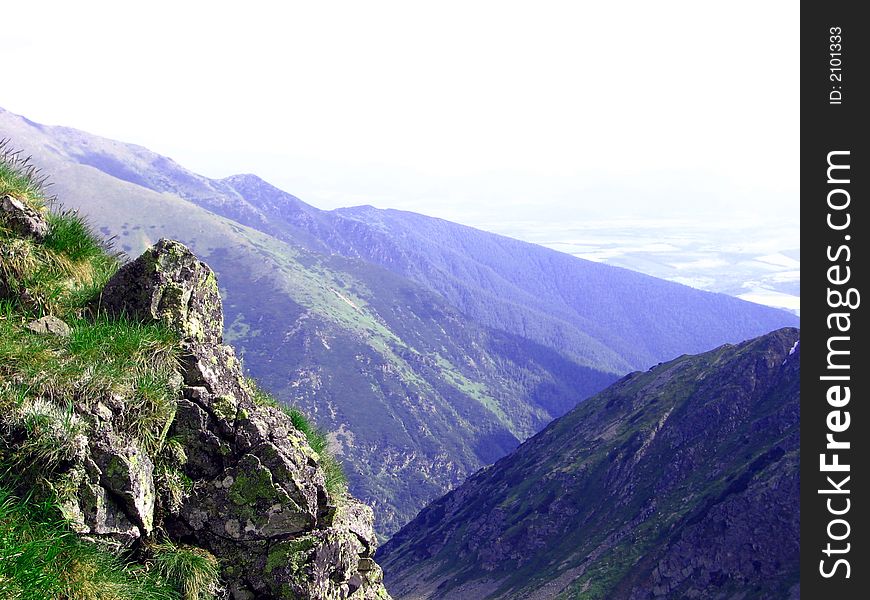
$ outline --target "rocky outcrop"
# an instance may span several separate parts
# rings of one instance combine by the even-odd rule
[[[186,340],[199,343],[218,343],[222,342],[223,316],[219,292],[214,274],[206,264],[199,260],[180,242],[162,239],[157,244],[148,249],[133,262],[123,267],[107,284],[97,304],[99,309],[112,313],[124,313],[136,319],[160,322],[177,332]]]
[[[82,402],[76,408],[77,418],[88,425],[83,427],[83,452],[77,456],[56,486],[63,513],[76,531],[91,538],[120,547],[130,547],[139,540],[152,534],[159,519],[158,504],[153,459],[142,449],[137,441],[124,434],[123,421],[129,417],[129,409],[124,398],[114,395],[94,403]]]
[[[376,548],[372,510],[349,497],[328,490],[319,457],[283,411],[258,404],[231,347],[221,344],[222,310],[214,273],[182,244],[163,239],[136,260],[122,267],[106,286],[93,309],[165,325],[179,336],[180,358],[172,389],[179,390],[164,437],[175,449],[178,480],[186,481],[184,492],[172,491],[164,469],[168,444],[160,442],[149,449],[128,434],[130,420],[137,418],[127,398],[109,393],[98,399],[84,397],[71,414],[54,420],[76,434],[58,459],[64,465],[60,479],[52,482],[65,515],[77,533],[128,550],[167,534],[172,541],[206,549],[218,559],[225,588],[232,600],[372,600],[389,598],[382,585],[382,571],[372,558]],[[40,323],[30,329],[46,333],[50,324]],[[22,425],[10,436],[26,437],[26,427]],[[47,410],[60,410],[46,402]]]
[[[230,596],[236,600],[309,598],[323,600],[352,598],[369,599],[388,597],[381,584],[381,570],[371,559],[376,546],[370,510],[350,498],[330,497],[316,454],[282,411],[256,404],[232,348],[221,344],[222,312],[216,280],[211,270],[179,242],[162,240],[124,268],[107,284],[101,299],[101,308],[163,323],[182,336],[182,394],[170,435],[180,442],[188,459],[182,470],[193,483],[192,492],[162,523],[171,536],[208,550],[219,559]],[[134,506],[138,521],[142,504]],[[122,468],[119,478],[128,483]]]

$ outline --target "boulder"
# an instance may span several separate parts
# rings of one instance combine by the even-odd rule
[[[95,440],[91,447],[91,452],[95,463],[100,470],[102,485],[115,497],[123,501],[127,514],[132,516],[144,534],[150,534],[153,529],[156,493],[153,476],[154,466],[149,456],[140,450],[134,440],[125,440],[114,434],[110,434]]]
[[[69,337],[71,333],[70,327],[62,320],[51,315],[48,315],[31,322],[26,325],[27,329],[35,333],[53,335],[60,337]]]
[[[158,243],[148,249],[134,261],[125,265],[109,280],[94,308],[113,314],[125,314],[132,318],[161,323],[178,333],[181,337],[203,343],[218,343],[222,342],[223,317],[221,301],[215,276],[212,270],[195,256],[186,246],[177,241],[161,239]]]
[[[17,234],[40,241],[45,239],[49,231],[49,225],[44,215],[28,206],[25,202],[7,194],[0,198],[0,222]]]
[[[102,472],[91,459],[87,459],[82,464],[68,471],[64,487],[73,492],[60,498],[61,511],[75,532],[120,548],[128,547],[141,537],[140,528],[130,520],[123,506],[118,501],[101,483]]]

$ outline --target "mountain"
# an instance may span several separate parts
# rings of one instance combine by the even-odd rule
[[[767,598],[796,598],[799,570],[799,331],[782,329],[756,339],[693,356],[683,356],[643,372],[634,372],[557,420],[493,466],[481,470],[456,489],[428,506],[376,554],[387,574],[387,587],[396,599],[534,599]]]
[[[377,264],[415,281],[445,297],[454,306],[477,321],[536,341],[576,359],[581,364],[617,373],[646,367],[684,352],[700,352],[726,341],[735,342],[782,326],[798,324],[797,317],[773,309],[575,257],[532,244],[415,213],[362,206],[323,212],[251,175],[238,175],[215,181],[189,172],[169,159],[137,146],[107,140],[68,128],[40,126],[7,112],[0,114],[3,132],[36,154],[42,144],[76,162],[147,189],[180,197],[215,213],[311,251],[337,253]]]
[[[798,323],[793,315],[579,259],[525,243],[420,215],[362,207],[323,212],[249,174],[216,180],[202,177],[151,151],[68,128],[43,126],[0,109],[0,137],[7,137],[50,174],[63,205],[83,211],[105,236],[116,236],[119,247],[134,255],[163,237],[181,240],[210,263],[220,278],[226,314],[226,339],[237,348],[247,370],[281,400],[312,414],[348,466],[352,492],[375,507],[381,534],[393,533],[429,501],[462,482],[467,475],[501,457],[551,421],[631,369]]]
[[[219,277],[226,316],[226,339],[237,349],[248,371],[284,402],[299,406],[329,432],[335,450],[345,463],[353,492],[375,508],[381,534],[394,532],[430,500],[461,482],[466,475],[500,457],[554,418],[616,379],[614,374],[580,365],[547,347],[474,322],[429,289],[371,263],[310,250],[293,240],[306,234],[274,236],[219,215],[171,193],[159,193],[132,182],[118,179],[68,156],[67,145],[77,152],[102,147],[129,147],[68,129],[43,128],[3,112],[1,134],[11,138],[52,175],[52,188],[65,206],[82,210],[105,236],[117,236],[117,245],[134,254],[163,237],[182,240],[213,266]],[[166,167],[174,181],[187,182],[187,195],[212,196],[210,206],[268,231],[268,218],[260,218],[238,194],[229,197],[226,185]],[[127,159],[135,169],[137,153],[153,154],[134,147]],[[125,172],[127,179],[145,181]]]

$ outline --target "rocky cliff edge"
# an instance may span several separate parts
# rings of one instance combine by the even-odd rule
[[[52,466],[51,485],[71,526],[78,534],[132,554],[147,555],[148,546],[161,538],[206,550],[217,559],[226,596],[235,600],[264,599],[386,599],[381,570],[372,557],[376,548],[372,510],[346,494],[328,488],[320,458],[286,412],[258,401],[258,392],[245,377],[232,348],[222,343],[223,316],[217,282],[212,270],[180,242],[161,240],[141,256],[120,268],[91,302],[88,313],[122,317],[136,322],[162,325],[175,335],[175,366],[168,382],[176,394],[160,438],[160,453],[127,432],[136,429],[136,407],[123,395],[108,389],[72,403],[65,422],[75,424],[74,435]],[[48,229],[46,215],[10,198],[3,203],[2,224],[32,245],[41,244]],[[6,455],[24,455],[35,429],[14,415],[3,416],[3,443]],[[69,328],[61,319],[46,317],[28,325],[28,336],[69,336]],[[0,273],[0,291],[8,298],[17,293],[16,272]],[[12,365],[4,365],[4,384],[11,389],[25,383]],[[21,408],[33,412],[52,398],[27,398]],[[39,470],[36,461],[27,468]]]

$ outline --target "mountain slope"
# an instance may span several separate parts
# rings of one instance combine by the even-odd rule
[[[427,507],[384,546],[378,556],[387,574],[387,587],[396,598],[597,598],[638,600],[656,597],[718,598],[722,597],[787,598],[798,578],[799,400],[799,331],[784,329],[744,343],[670,361],[643,373],[632,373],[556,421],[492,467],[481,470],[460,487]]]
[[[783,326],[798,326],[799,320],[794,315],[727,296],[702,291],[627,270],[585,260],[528,243],[414,213],[364,206],[323,212],[251,175],[239,175],[214,181],[185,170],[171,160],[140,147],[104,139],[67,128],[17,124],[14,114],[0,112],[0,122],[22,141],[35,128],[72,161],[93,166],[117,178],[163,193],[167,192],[280,239],[320,252],[329,251],[374,263],[413,280],[445,297],[451,304],[480,323],[524,337],[554,349],[584,365],[614,373],[643,368],[685,352],[701,352],[722,343],[743,340]]]
[[[134,255],[161,238],[180,239],[206,260],[218,273],[226,316],[226,336],[245,361],[246,370],[283,401],[306,410],[328,432],[347,469],[353,493],[375,507],[380,534],[392,533],[429,501],[462,481],[468,474],[504,455],[553,419],[616,379],[613,374],[581,366],[547,347],[473,322],[432,291],[370,263],[321,253],[220,216],[170,193],[158,193],[138,184],[144,180],[122,170],[127,181],[113,177],[91,165],[72,160],[65,149],[74,135],[77,149],[118,144],[72,130],[44,128],[0,112],[4,119],[0,135],[13,136],[18,146],[37,157],[40,167],[52,174],[53,188],[68,207],[80,208],[106,236],[116,236],[119,247]],[[258,222],[239,197],[231,202],[239,219]],[[225,190],[218,181],[196,187],[203,196]],[[203,178],[189,177],[198,186]],[[111,163],[119,172],[123,163]]]
[[[736,342],[784,326],[797,326],[797,317],[727,296],[705,292],[616,267],[588,261],[542,247],[409,212],[357,207],[335,211],[338,234],[332,248],[339,252],[355,254],[403,274],[435,290],[479,322],[498,327],[555,348],[582,363],[620,372],[647,367],[685,352],[701,352],[725,342]]]
[[[83,211],[104,234],[117,236],[119,246],[132,255],[163,237],[181,240],[207,260],[219,275],[227,314],[227,336],[246,360],[246,368],[282,400],[314,414],[350,466],[351,490],[376,508],[382,535],[395,531],[429,501],[500,456],[627,370],[797,322],[792,315],[585,261],[528,244],[419,215],[365,208],[323,212],[249,174],[212,181],[144,148],[101,138],[70,128],[42,126],[0,109],[0,137],[9,137],[49,173],[66,205]]]

